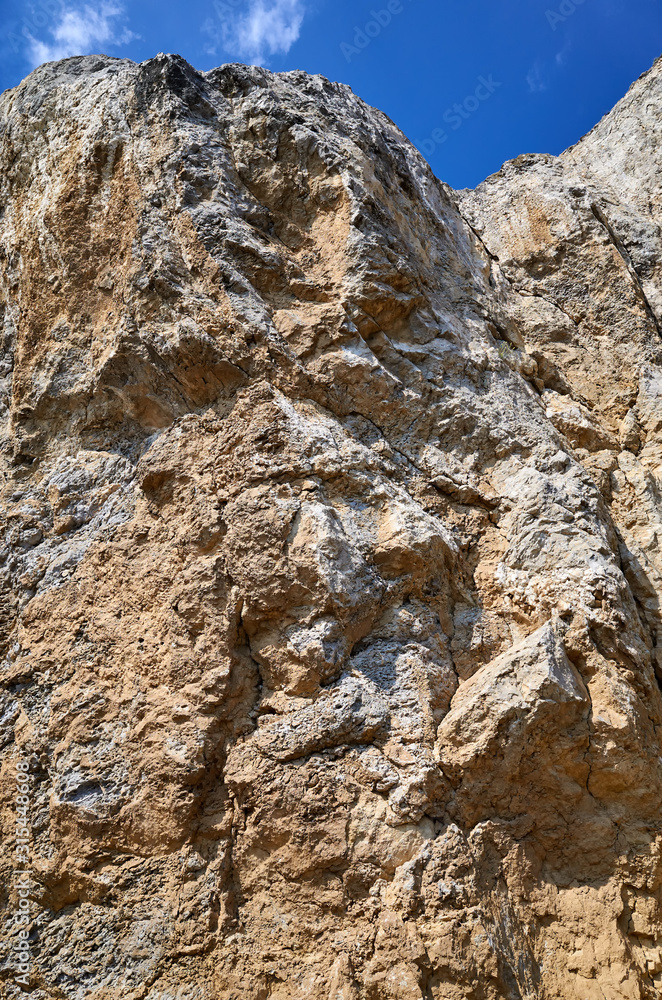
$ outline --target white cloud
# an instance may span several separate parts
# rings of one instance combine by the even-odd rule
[[[549,86],[546,74],[541,60],[537,60],[528,72],[526,79],[530,92],[535,93],[546,91]]]
[[[565,66],[569,54],[572,48],[572,43],[570,39],[568,39],[562,48],[555,54],[555,62],[557,66],[561,67]]]
[[[126,28],[116,23],[118,19],[124,17],[125,11],[121,5],[110,2],[103,2],[97,6],[74,7],[63,4],[49,32],[52,37],[53,42],[45,42],[26,32],[29,44],[29,57],[33,67],[49,61],[53,61],[76,55],[82,55],[97,51],[102,47],[107,48],[125,44],[138,37]]]
[[[229,0],[229,3],[218,2],[214,4],[219,21],[207,21],[203,28],[213,38],[214,45],[207,50],[215,56],[217,47],[222,48],[229,56],[262,65],[271,55],[286,54],[299,37],[305,13],[303,0],[248,0],[247,6],[242,10],[236,9],[237,0]]]

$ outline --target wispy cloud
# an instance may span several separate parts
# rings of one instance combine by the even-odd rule
[[[567,61],[568,56],[572,49],[572,42],[570,38],[568,38],[562,48],[555,54],[555,62],[558,67],[564,67]]]
[[[287,53],[299,37],[305,13],[304,0],[249,0],[243,9],[233,9],[225,3],[215,3],[219,21],[207,20],[203,29],[211,36],[212,44],[208,49],[210,54],[216,55],[219,48],[232,57],[260,64],[265,62],[270,56]]]
[[[527,74],[526,80],[530,92],[535,93],[539,93],[548,89],[549,85],[547,75],[541,60],[538,58]]]
[[[45,62],[59,60],[70,56],[88,54],[102,47],[107,48],[125,44],[138,37],[122,24],[125,14],[124,7],[115,3],[103,2],[95,7],[87,5],[80,7],[63,4],[48,32],[53,40],[49,42],[34,37],[28,30],[25,34],[29,44],[28,56],[34,68]]]

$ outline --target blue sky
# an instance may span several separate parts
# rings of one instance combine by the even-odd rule
[[[189,0],[185,3],[168,0],[37,0],[27,3],[3,0],[0,9],[0,90],[16,85],[38,62],[73,54],[101,52],[142,61],[161,51],[178,52],[201,71],[228,61],[257,62],[277,71],[298,68],[348,83],[364,100],[384,110],[425,153],[437,175],[455,187],[474,186],[508,159],[529,152],[558,153],[590,129],[662,51],[662,3],[658,0]]]

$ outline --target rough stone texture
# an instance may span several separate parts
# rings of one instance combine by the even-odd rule
[[[0,898],[5,942],[17,901],[13,871],[15,763],[20,750],[31,764],[33,994],[39,1000],[651,1000],[662,992],[662,63],[658,63],[591,134],[561,157],[520,157],[474,191],[451,192],[387,118],[323,78],[230,65],[201,75],[176,56],[159,56],[144,64],[88,56],[42,67],[0,99],[1,406],[2,638],[0,681]],[[2,997],[21,996],[5,950],[0,967]]]

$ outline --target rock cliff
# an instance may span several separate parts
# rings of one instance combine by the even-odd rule
[[[230,65],[202,74],[177,57],[160,55],[146,64],[89,56],[43,66],[0,100],[0,518],[0,652],[1,996],[18,998],[15,916],[26,896],[16,879],[27,820],[29,828],[29,979],[35,1000],[654,1000],[662,989],[662,63],[657,64],[591,134],[561,156],[522,156],[473,191],[455,192],[439,181],[394,124],[343,87],[318,77]],[[28,767],[27,809],[17,810],[17,761]]]

